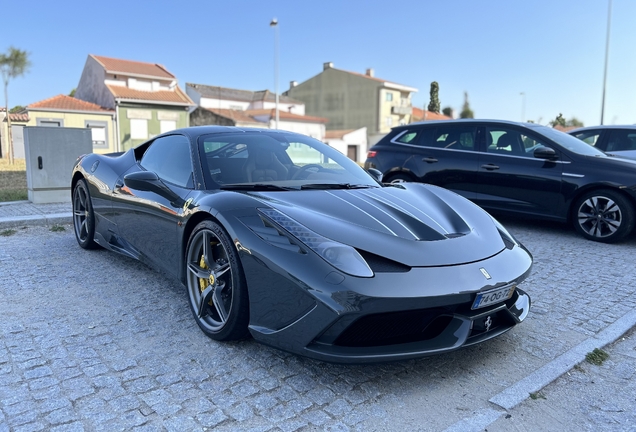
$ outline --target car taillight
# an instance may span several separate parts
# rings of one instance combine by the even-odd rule
[[[367,156],[367,158],[372,158],[376,156],[377,152],[378,151],[368,151]]]

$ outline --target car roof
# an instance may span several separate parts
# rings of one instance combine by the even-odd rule
[[[454,119],[452,120],[436,120],[424,121],[416,122],[405,125],[398,126],[393,128],[393,130],[400,130],[407,129],[415,125],[433,125],[456,124],[471,124],[475,123],[484,124],[495,124],[499,125],[504,124],[520,126],[525,127],[546,127],[539,124],[534,123],[518,122],[506,120],[484,119]]]
[[[566,133],[570,133],[569,134],[581,132],[590,130],[607,129],[632,129],[636,130],[636,125],[632,124],[633,125],[602,125],[583,127],[571,130]]]
[[[278,133],[288,135],[302,135],[295,132],[275,129],[257,128],[248,127],[246,128],[230,126],[225,126],[208,125],[204,126],[194,126],[173,130],[154,137],[153,140],[161,136],[169,135],[177,133],[189,136],[191,138],[196,138],[202,135],[221,133],[244,133],[248,132],[253,133]]]

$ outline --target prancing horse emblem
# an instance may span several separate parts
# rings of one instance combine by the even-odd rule
[[[485,268],[481,267],[483,268],[480,268],[480,270],[482,273],[486,278],[487,279],[491,279],[491,275],[487,272]]]
[[[488,332],[492,324],[492,321],[490,316],[489,315],[485,321],[484,320],[485,331]]]

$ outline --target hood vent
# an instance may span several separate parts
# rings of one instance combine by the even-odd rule
[[[300,247],[290,241],[289,237],[281,233],[267,221],[261,219],[264,225],[265,226],[256,226],[250,225],[249,228],[257,234],[262,239],[271,245],[285,249],[297,253],[303,253]]]
[[[357,250],[367,263],[371,269],[375,273],[403,273],[408,272],[412,269],[410,267],[395,261],[361,250],[357,249]]]

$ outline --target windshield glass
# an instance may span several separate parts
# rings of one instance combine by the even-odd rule
[[[544,126],[540,126],[533,129],[559,144],[566,149],[573,152],[581,155],[596,156],[606,156],[605,153],[570,135],[566,133]]]
[[[307,136],[277,132],[241,132],[213,134],[201,136],[198,142],[207,189],[250,190],[285,190],[376,187],[380,186],[375,180],[353,161],[334,149],[323,143]]]

